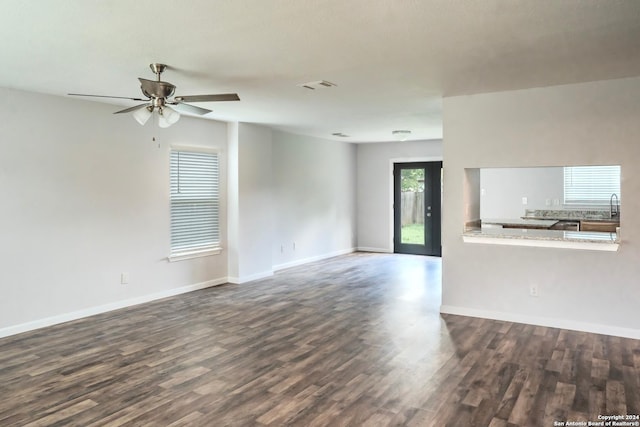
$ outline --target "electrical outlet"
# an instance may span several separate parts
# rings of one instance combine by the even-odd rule
[[[537,286],[535,285],[531,285],[530,288],[530,296],[533,297],[538,297],[539,295],[539,291]]]
[[[546,199],[545,201],[545,205],[548,206],[552,205],[551,204],[551,199]]]
[[[129,282],[130,277],[128,272],[122,272],[121,275],[121,284],[128,284]]]
[[[528,198],[526,197],[522,197],[522,203],[523,205],[527,205],[528,203]]]

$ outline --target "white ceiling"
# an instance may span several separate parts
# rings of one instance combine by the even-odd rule
[[[259,123],[300,134],[357,142],[393,140],[393,129],[411,129],[411,139],[442,138],[442,97],[617,78],[640,75],[640,0],[267,0],[39,0],[0,0],[0,86],[59,95],[70,92],[136,97],[141,95],[137,77],[154,78],[147,64],[161,62],[171,66],[162,77],[177,86],[176,95],[238,92],[242,101],[196,104],[214,110],[207,118]],[[316,80],[332,81],[337,87],[311,91],[295,85]],[[350,138],[332,138],[334,131],[348,134]],[[117,105],[130,106],[136,102],[111,100]]]

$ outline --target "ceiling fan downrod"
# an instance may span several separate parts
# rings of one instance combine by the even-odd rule
[[[164,64],[158,63],[153,63],[149,65],[152,71],[157,77],[157,81],[160,82],[161,80],[161,76],[162,72],[168,67]]]

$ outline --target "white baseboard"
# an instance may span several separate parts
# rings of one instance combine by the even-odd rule
[[[233,276],[228,277],[228,282],[235,284],[241,284],[246,283],[252,281],[270,277],[274,275],[274,270],[270,270],[264,272],[253,274],[252,275],[239,277]]]
[[[393,250],[388,248],[384,248],[364,247],[359,247],[358,246],[357,251],[364,252],[387,253],[393,253]]]
[[[305,258],[285,263],[274,265],[274,271],[277,271],[305,264],[330,258],[355,252],[357,248],[350,248],[348,249],[340,250],[316,256],[310,257]]]
[[[589,323],[557,318],[551,318],[523,315],[516,313],[499,312],[447,305],[443,305],[439,308],[441,313],[458,315],[490,319],[548,327],[615,336],[636,339],[640,339],[640,330],[615,326]]]
[[[156,300],[215,286],[229,282],[226,277],[195,284],[167,290],[160,292],[98,306],[59,315],[49,317],[28,322],[3,328],[0,328],[0,338],[21,333],[74,320],[119,309],[149,302]]]

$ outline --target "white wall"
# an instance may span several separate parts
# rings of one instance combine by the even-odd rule
[[[413,141],[359,144],[357,148],[357,241],[359,250],[382,252],[393,252],[393,215],[392,166],[393,162],[431,160],[442,160],[442,141],[438,140],[431,141]]]
[[[272,131],[264,127],[244,123],[230,124],[230,174],[230,214],[233,218],[230,223],[230,235],[234,236],[234,240],[231,244],[229,271],[230,281],[240,283],[268,276],[273,274],[271,251],[273,236],[273,200],[271,159],[272,155]]]
[[[481,208],[480,212],[481,218],[518,218],[524,215],[526,209],[563,209],[564,187],[564,181],[563,167],[540,167],[538,168],[484,168],[480,171],[481,187]],[[527,205],[523,205],[522,200],[523,196],[527,198]],[[554,201],[558,201],[559,205],[553,205]]]
[[[226,124],[184,117],[170,129],[161,129],[149,122],[144,128],[129,116],[112,114],[118,107],[87,101],[0,89],[0,146],[0,192],[4,200],[0,215],[1,233],[0,264],[0,336],[151,298],[183,291],[185,286],[223,281],[227,274],[226,251],[220,255],[170,263],[166,259],[169,253],[169,149],[171,144],[193,145],[226,149]],[[222,155],[222,203],[226,196],[226,164]],[[119,284],[121,271],[130,273],[130,284]],[[226,214],[222,211],[221,236],[226,240]]]
[[[637,302],[640,298],[638,279],[640,275],[640,224],[632,213],[640,209],[640,169],[636,166],[640,155],[640,78],[625,79],[488,94],[444,98],[444,188],[443,257],[443,312],[457,313],[578,329],[640,338],[640,318],[637,314]],[[464,168],[620,164],[622,168],[622,192],[625,196],[625,211],[630,213],[622,218],[622,243],[618,252],[607,252],[462,243],[461,233],[465,206],[463,198]],[[540,298],[528,297],[530,284],[538,285]]]
[[[274,231],[271,251],[275,270],[315,259],[351,252],[355,249],[356,229],[356,147],[352,144],[309,137],[274,131],[273,138],[273,154],[272,161],[274,197]]]

